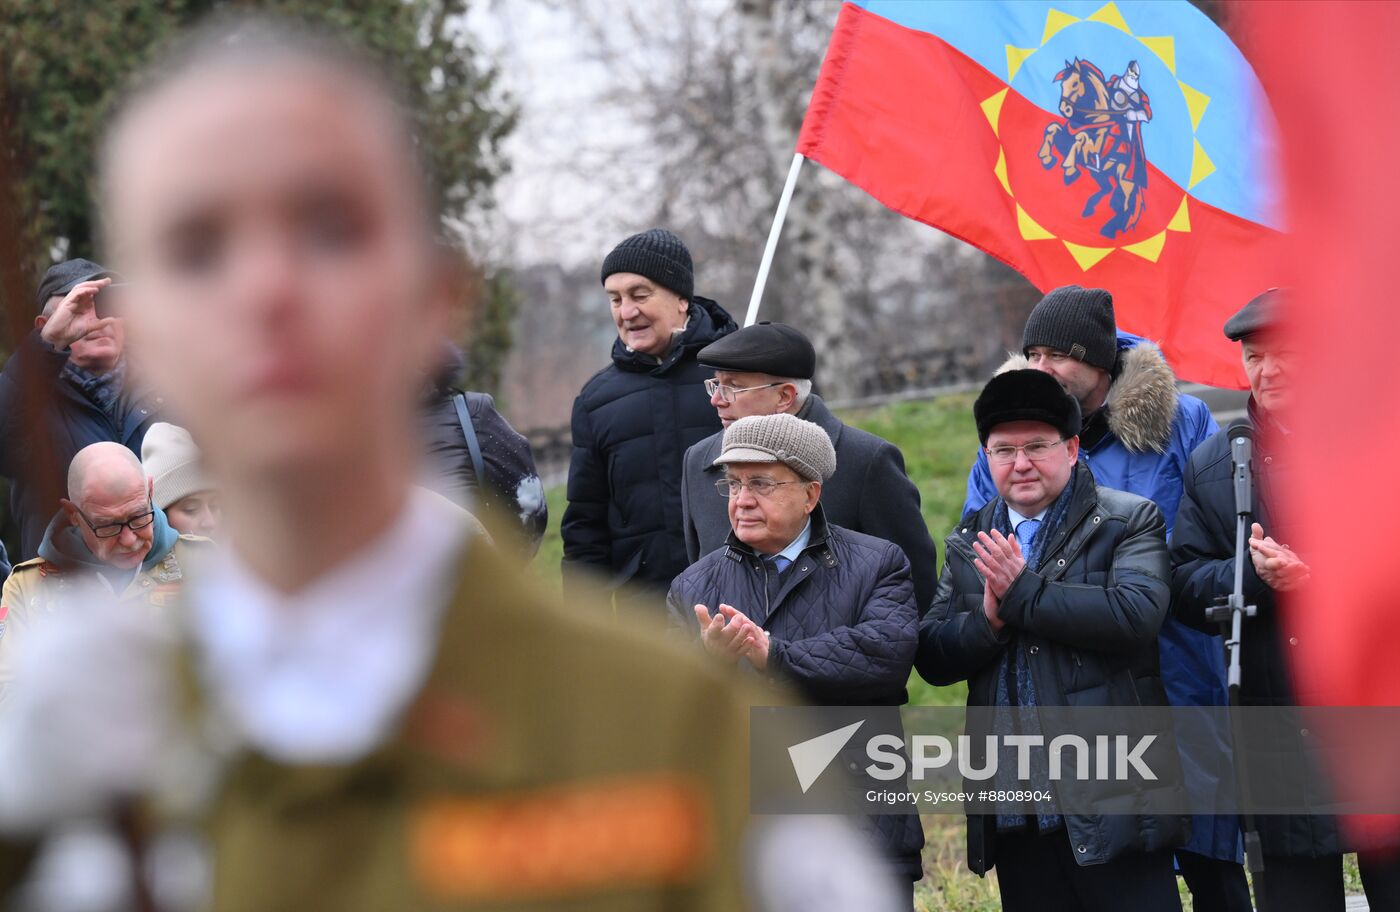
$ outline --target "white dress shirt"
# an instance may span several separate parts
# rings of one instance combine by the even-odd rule
[[[220,714],[229,719],[244,742],[277,761],[308,763],[349,762],[369,752],[390,730],[427,675],[434,655],[440,617],[456,576],[457,560],[472,522],[463,510],[436,494],[415,487],[401,515],[385,533],[302,590],[289,596],[268,586],[226,549],[194,588],[193,633],[201,653],[201,671]]]

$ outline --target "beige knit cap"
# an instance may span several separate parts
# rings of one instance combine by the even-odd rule
[[[738,419],[724,431],[722,453],[713,464],[782,462],[806,480],[826,482],[836,471],[836,453],[828,435],[819,425],[786,413],[768,416],[750,416]]]
[[[186,429],[169,423],[159,422],[151,425],[144,438],[142,446],[142,461],[145,472],[155,480],[153,498],[156,506],[165,509],[190,494],[214,489],[215,485],[205,474],[201,465],[199,451]]]

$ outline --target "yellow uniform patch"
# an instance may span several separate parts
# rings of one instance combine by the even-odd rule
[[[518,900],[573,896],[598,891],[685,884],[697,878],[712,855],[713,826],[701,786],[674,773],[594,781],[502,797],[437,799],[426,803],[410,816],[409,837],[414,871],[427,890],[441,898],[453,900]]]

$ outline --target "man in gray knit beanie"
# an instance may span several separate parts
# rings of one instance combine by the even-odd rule
[[[724,432],[721,456],[714,461],[716,465],[782,462],[808,482],[824,483],[835,473],[836,455],[829,436],[816,424],[786,413],[768,416],[752,416],[739,419]]]
[[[771,416],[752,416],[739,419],[725,430],[722,451],[714,464],[726,467],[726,475],[716,483],[721,494],[728,497],[729,515],[734,536],[760,553],[770,557],[791,550],[800,553],[811,526],[810,516],[820,499],[822,484],[834,474],[836,466],[835,450],[827,433],[816,424],[785,413]]]

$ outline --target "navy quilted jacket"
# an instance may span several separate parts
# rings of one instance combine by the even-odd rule
[[[917,646],[918,609],[908,560],[898,545],[828,523],[819,505],[813,513],[810,544],[782,575],[731,534],[725,547],[701,558],[673,580],[668,601],[672,625],[685,628],[698,642],[699,630],[693,608],[698,602],[713,609],[722,603],[735,607],[770,633],[768,677],[793,688],[811,704],[898,707],[907,701],[906,688]],[[924,840],[920,822],[910,806],[910,813],[873,816],[866,825],[897,870],[914,881],[923,876],[919,856]],[[889,726],[899,728],[897,710],[890,709]],[[739,665],[753,671],[746,659]]]
[[[820,705],[899,706],[907,701],[906,687],[917,647],[918,613],[908,560],[897,545],[827,523],[820,506],[813,513],[809,546],[782,576],[731,534],[726,547],[703,557],[673,580],[668,601],[673,621],[700,635],[692,607],[698,603],[716,608],[721,602],[735,607],[771,634],[768,674],[796,688],[809,702]]]

